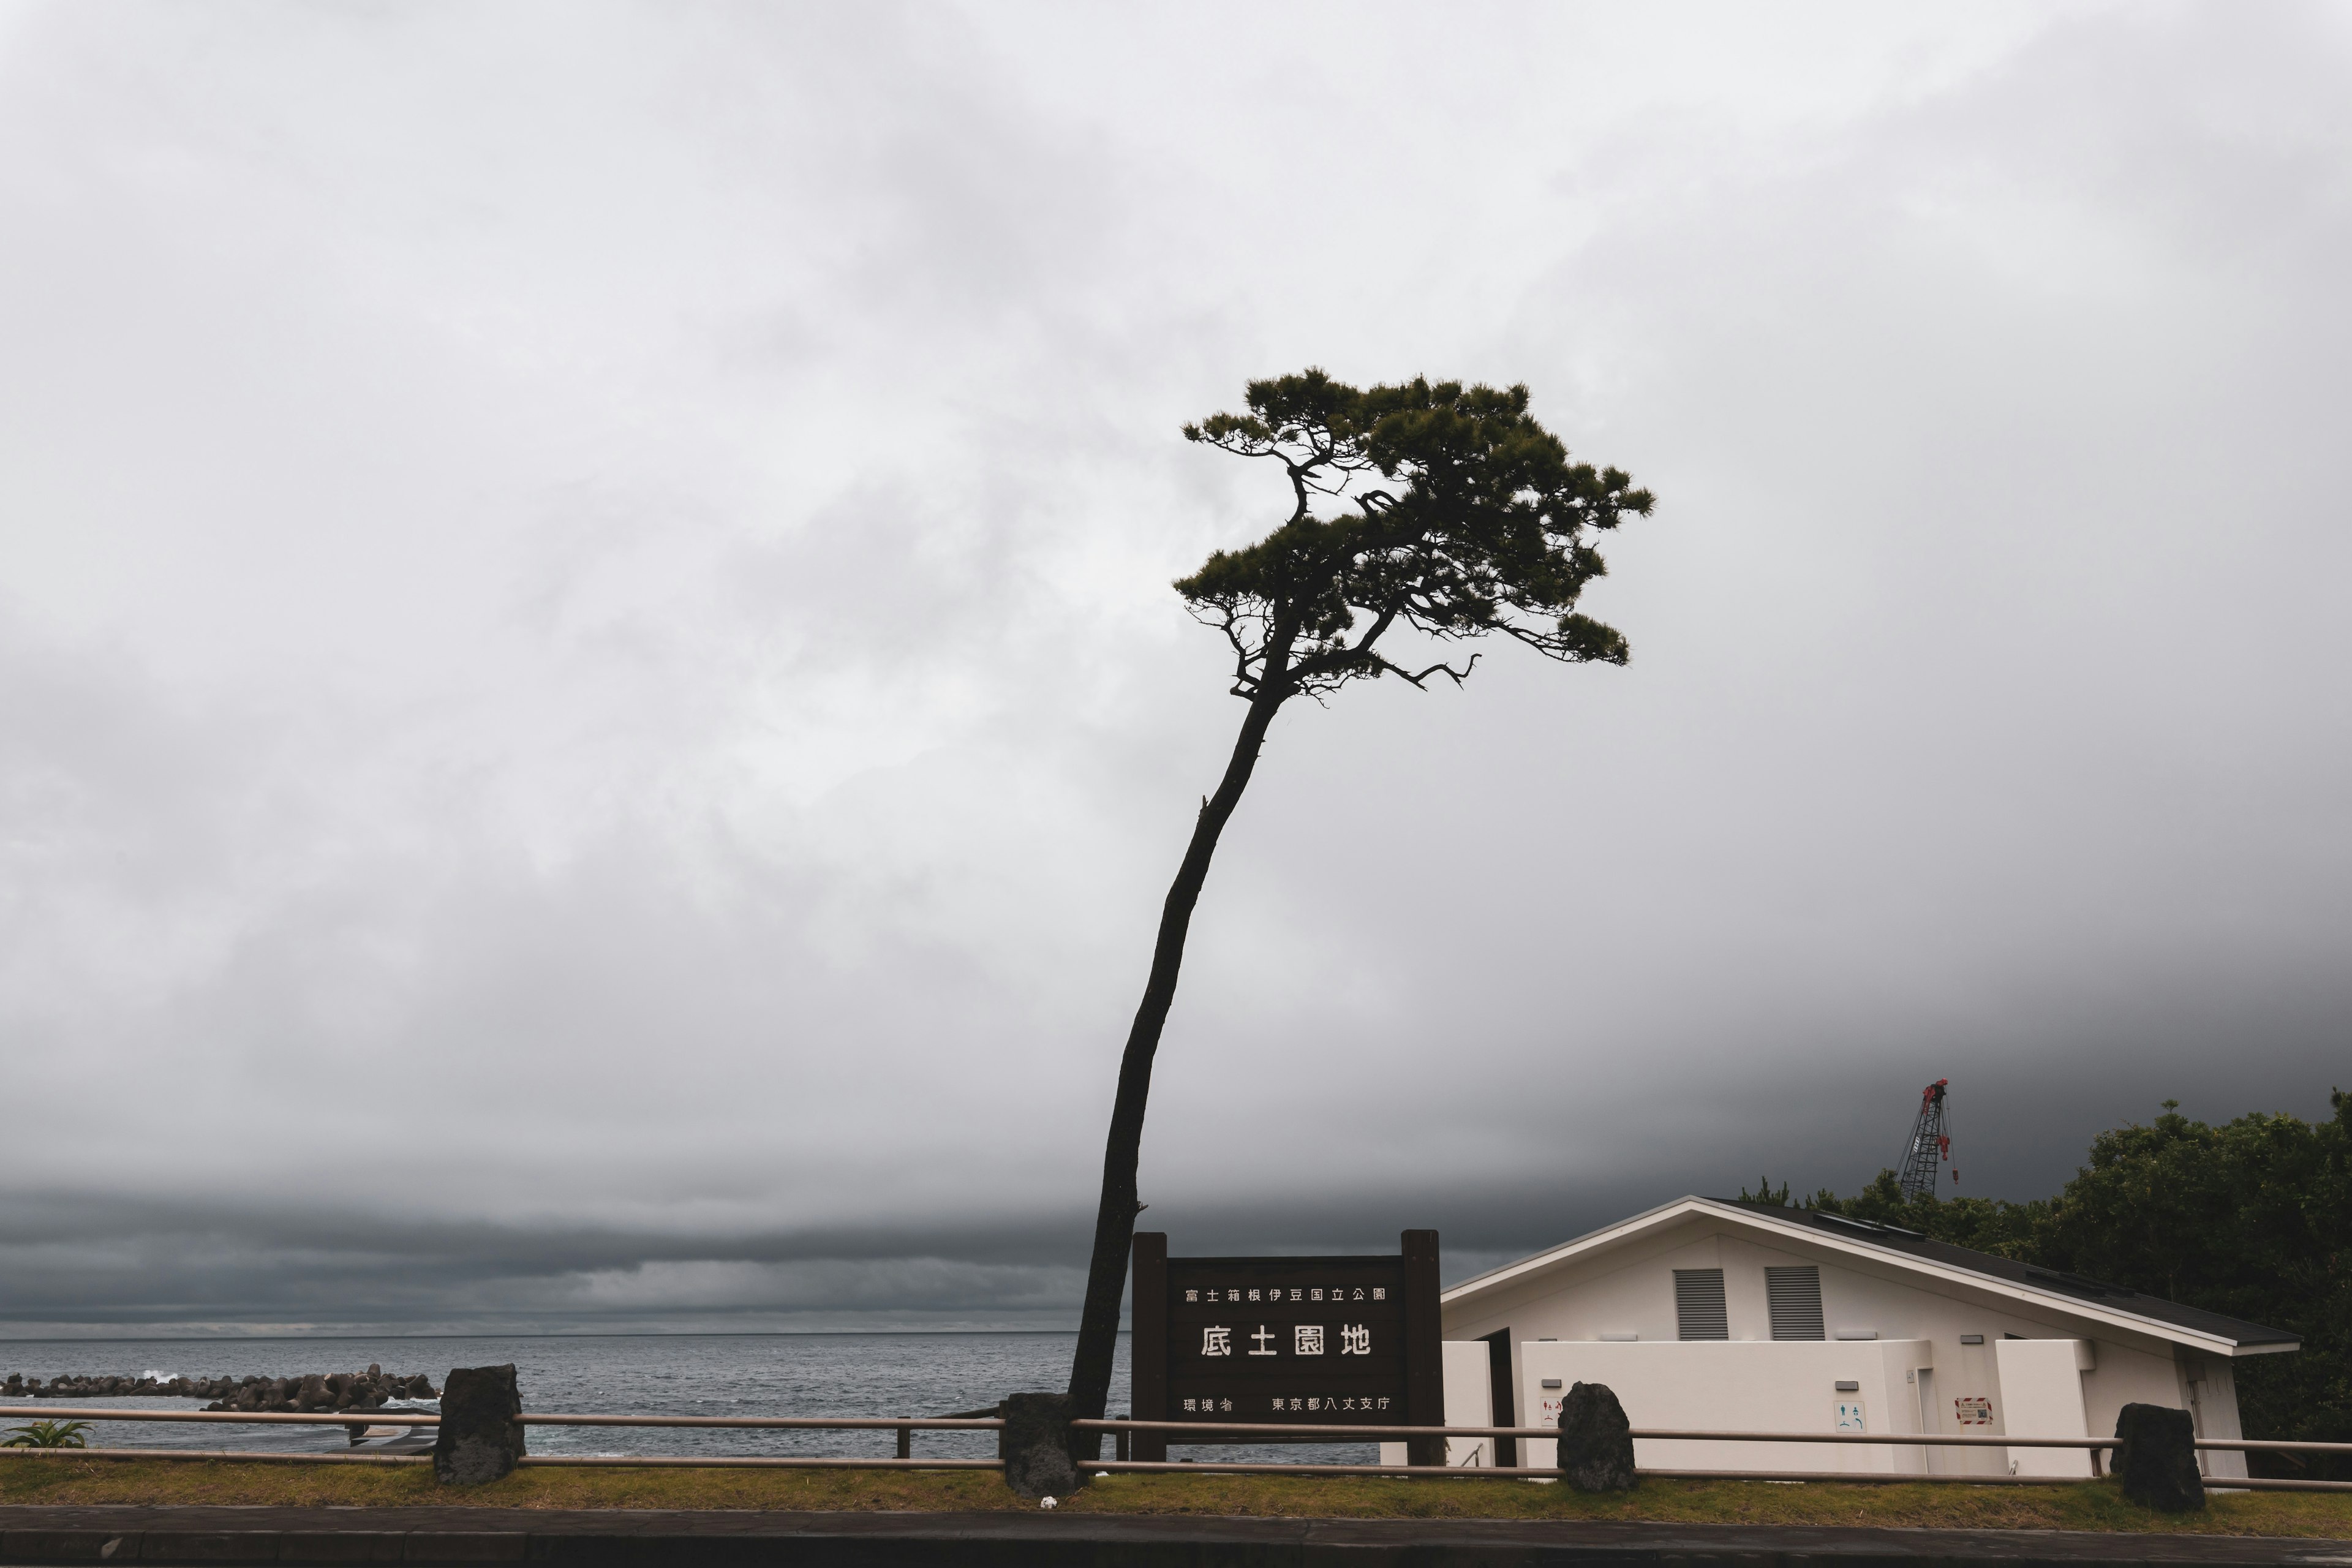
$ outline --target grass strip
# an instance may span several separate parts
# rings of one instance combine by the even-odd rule
[[[1486,1479],[1294,1478],[1208,1474],[1119,1475],[1098,1479],[1062,1507],[1079,1512],[1208,1516],[1605,1520],[1687,1523],[2012,1529],[2352,1538],[2352,1495],[2283,1493],[2215,1494],[2204,1513],[2171,1517],[2126,1503],[2112,1481],[2029,1488],[1647,1479],[1632,1494],[1585,1495],[1562,1486]],[[992,1472],[530,1468],[479,1489],[436,1486],[427,1467],[307,1467],[207,1460],[113,1460],[0,1455],[0,1505],[491,1506],[515,1508],[908,1511],[1029,1510]]]

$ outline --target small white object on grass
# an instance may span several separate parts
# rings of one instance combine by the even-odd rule
[[[1057,1500],[1051,1496],[1045,1496],[1040,1500],[1041,1510],[1055,1510],[1057,1506]]]

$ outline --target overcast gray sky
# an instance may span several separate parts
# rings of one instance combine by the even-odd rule
[[[2346,431],[2352,423],[2352,8],[1985,4],[1926,6],[11,5],[0,11],[0,1333],[91,1325],[1073,1324],[1113,1075],[1168,876],[1242,710],[1169,579],[1279,520],[1279,477],[1180,441],[1177,427],[1284,370],[1522,382],[1568,443],[1658,491],[1589,604],[1632,638],[1631,667],[1561,668],[1497,647],[1462,692],[1370,686],[1285,712],[1212,878],[1155,1081],[1143,1192],[1178,1251],[1370,1248],[1436,1224],[1454,1276],[1673,1195],[1772,1178],[1850,1189],[1895,1157],[1923,1081],[1950,1077],[1963,1194],[2049,1193],[2099,1129],[2156,1110],[2316,1112],[2352,1073],[2352,557]]]

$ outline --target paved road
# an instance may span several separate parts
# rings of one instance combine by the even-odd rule
[[[593,1568],[1869,1568],[1873,1564],[2040,1564],[2258,1565],[2262,1568],[2352,1568],[2352,1541],[2150,1534],[1713,1526],[1529,1521],[1291,1520],[1030,1513],[769,1513],[748,1511],[547,1510],[477,1508],[0,1508],[0,1562],[16,1568],[129,1563],[173,1564],[540,1563]]]

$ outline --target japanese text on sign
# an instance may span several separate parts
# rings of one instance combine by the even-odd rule
[[[1149,1331],[1161,1347],[1158,1370],[1147,1376],[1140,1339],[1138,1343],[1137,1408],[1150,1405],[1159,1417],[1211,1426],[1394,1424],[1409,1412],[1409,1335],[1423,1315],[1434,1321],[1434,1289],[1417,1274],[1410,1303],[1405,1256],[1311,1256],[1294,1258],[1167,1258],[1136,1287],[1161,1302]],[[1139,1304],[1138,1335],[1145,1334],[1147,1317]]]
[[[1286,1292],[1281,1288],[1189,1288],[1182,1292],[1185,1303],[1224,1303],[1298,1301],[1323,1302],[1328,1298],[1325,1287],[1289,1288]],[[1350,1288],[1329,1287],[1328,1300],[1331,1301],[1387,1301],[1388,1288],[1378,1286]]]
[[[1326,1325],[1303,1323],[1292,1325],[1291,1353],[1299,1356],[1323,1356],[1326,1352]],[[1234,1355],[1234,1325],[1203,1325],[1200,1354],[1205,1358],[1228,1358]],[[1339,1327],[1339,1355],[1371,1355],[1371,1332],[1370,1324],[1344,1324]],[[1255,1347],[1244,1353],[1251,1357],[1280,1355],[1280,1335],[1266,1325],[1260,1324],[1244,1337]]]

